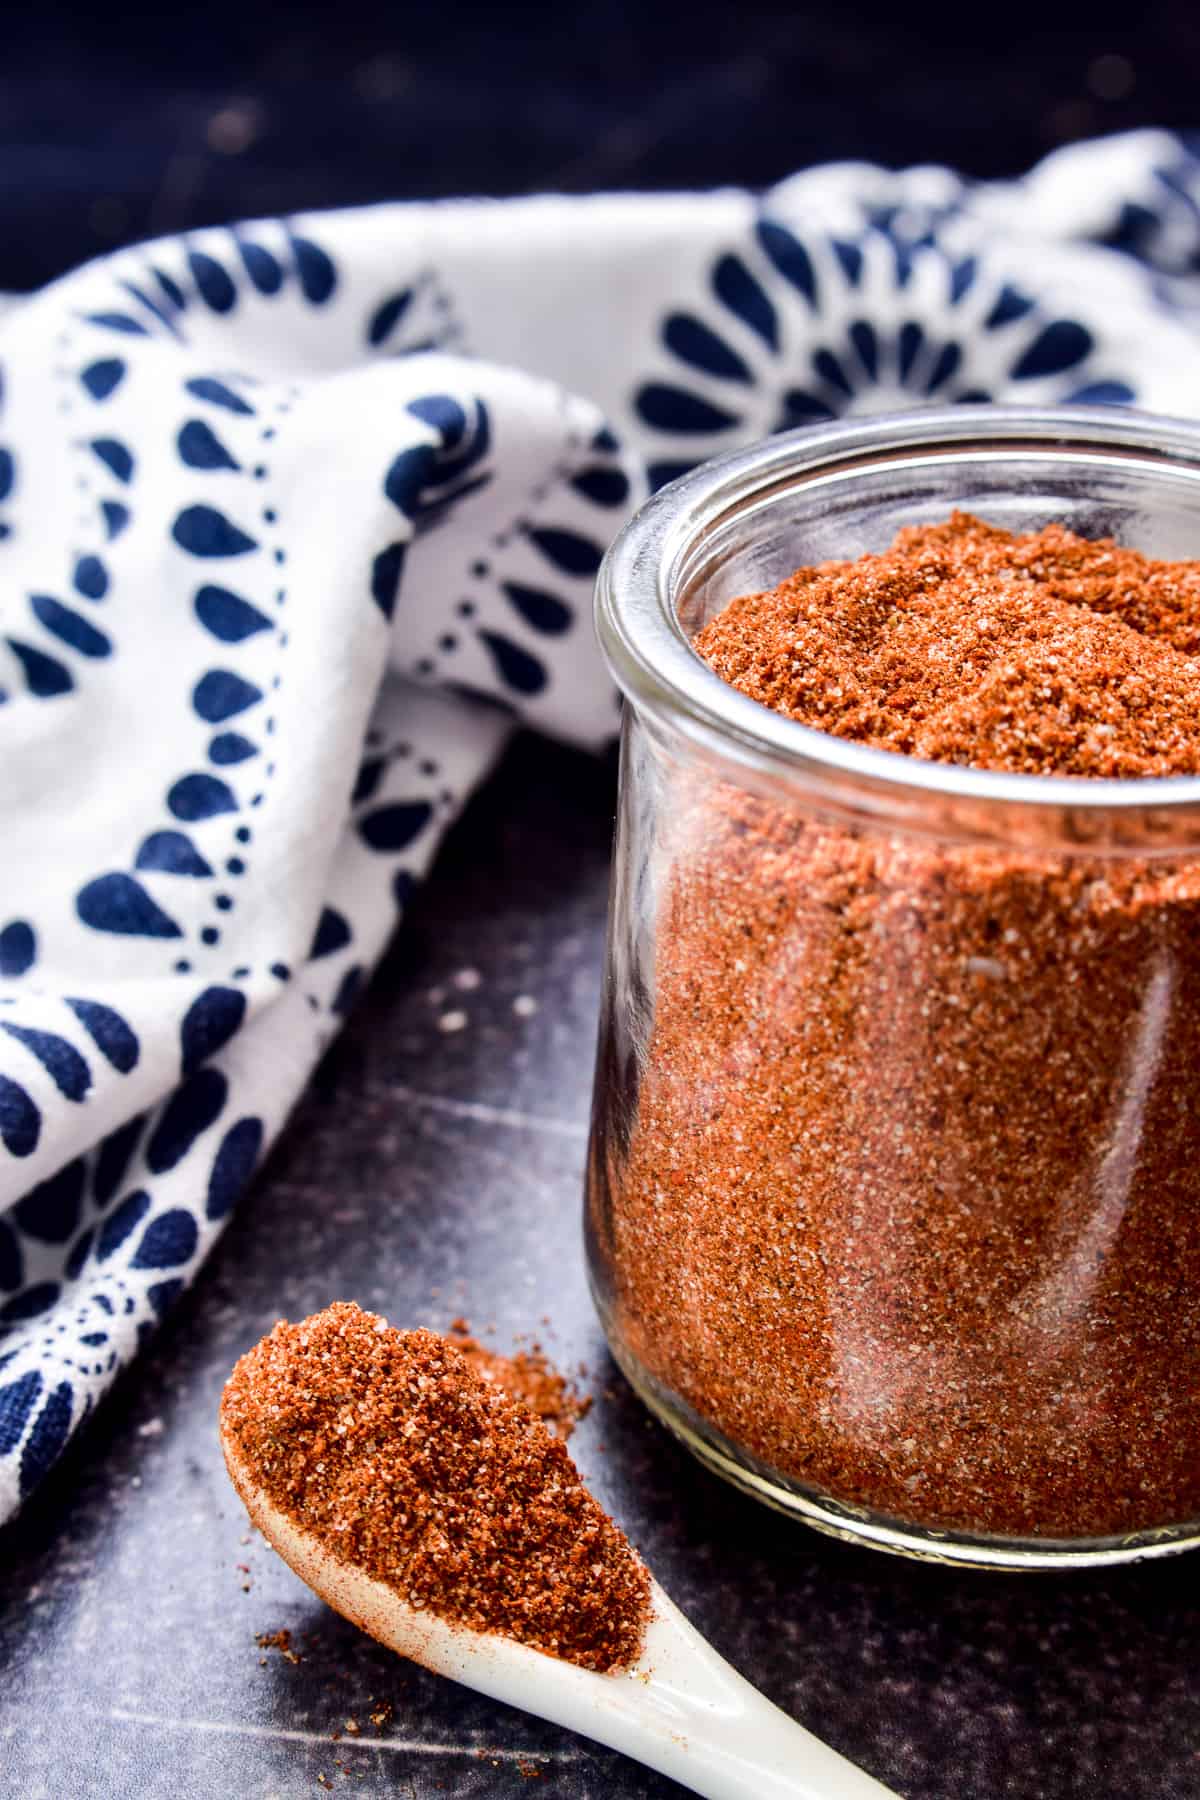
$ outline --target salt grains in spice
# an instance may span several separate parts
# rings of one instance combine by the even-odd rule
[[[649,1575],[621,1532],[588,1493],[564,1445],[533,1412],[477,1373],[446,1340],[428,1331],[400,1332],[352,1304],[340,1303],[299,1324],[279,1323],[234,1369],[222,1400],[222,1429],[270,1502],[334,1556],[390,1586],[407,1604],[480,1631],[498,1633],[591,1670],[610,1671],[636,1662],[649,1613]]]
[[[593,1228],[610,1284],[613,1330],[650,1376],[744,1453],[802,1487],[927,1528],[1070,1538],[1135,1532],[1200,1516],[1200,862],[1194,856],[1088,855],[922,837],[821,815],[664,757],[654,1005],[631,1132],[593,1187]],[[887,553],[798,571],[775,591],[734,600],[695,640],[712,669],[753,698],[827,733],[921,758],[1015,772],[1128,777],[1200,772],[1200,564],[1164,564],[1054,527],[1021,538],[959,515],[939,527],[904,530]]]

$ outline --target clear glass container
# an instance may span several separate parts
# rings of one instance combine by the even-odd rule
[[[615,1357],[645,1402],[705,1463],[747,1491],[839,1537],[938,1560],[1020,1569],[1131,1560],[1200,1544],[1200,778],[1113,781],[1010,775],[920,761],[826,736],[765,708],[722,682],[691,648],[692,635],[733,597],[773,587],[798,566],[886,549],[900,526],[943,521],[955,507],[1021,532],[1055,522],[1165,558],[1200,558],[1200,431],[1124,411],[939,408],[784,435],[704,466],[654,497],[614,544],[598,577],[597,624],[604,652],[625,696],[621,783],[586,1208],[592,1290]]]

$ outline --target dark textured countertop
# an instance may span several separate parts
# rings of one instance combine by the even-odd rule
[[[735,1665],[796,1717],[912,1800],[1188,1800],[1200,1797],[1200,1558],[1068,1578],[961,1575],[844,1548],[761,1510],[711,1479],[642,1412],[607,1358],[585,1290],[579,1235],[579,1193],[598,989],[612,799],[611,768],[524,739],[457,828],[409,922],[194,1290],[0,1547],[0,1794],[26,1800],[304,1796],[331,1790],[423,1800],[548,1795],[557,1800],[664,1800],[681,1789],[577,1738],[486,1702],[398,1660],[323,1608],[252,1534],[224,1473],[214,1427],[219,1391],[233,1359],[281,1314],[297,1317],[337,1297],[354,1297],[399,1322],[443,1326],[461,1312],[505,1349],[517,1333],[536,1333],[563,1367],[585,1361],[596,1404],[572,1441],[580,1466],[685,1611]],[[298,1663],[254,1640],[288,1629]],[[469,1022],[449,1033],[438,1022],[456,1010]]]

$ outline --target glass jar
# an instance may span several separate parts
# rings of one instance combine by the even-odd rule
[[[1118,781],[1014,775],[925,762],[824,735],[765,708],[719,680],[690,646],[693,635],[734,596],[771,588],[799,566],[886,549],[900,526],[941,522],[957,507],[1019,532],[1055,522],[1165,558],[1200,558],[1200,430],[1123,411],[942,408],[786,434],[703,466],[654,497],[614,544],[598,577],[597,624],[603,650],[625,696],[621,781],[586,1208],[592,1290],[614,1355],[643,1400],[706,1464],[745,1490],[842,1538],[943,1561],[1020,1568],[1130,1560],[1200,1544],[1200,778]]]

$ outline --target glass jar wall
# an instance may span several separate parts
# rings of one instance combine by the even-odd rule
[[[798,566],[885,548],[900,526],[939,521],[957,507],[1017,531],[1056,522],[1166,558],[1200,556],[1200,437],[1188,427],[1127,415],[986,409],[934,411],[780,438],[697,471],[652,500],[609,553],[597,593],[600,640],[626,696],[620,804],[587,1196],[588,1251],[596,1300],[615,1355],[648,1404],[715,1469],[763,1498],[837,1534],[916,1555],[1018,1568],[1159,1554],[1200,1541],[1200,780],[1104,781],[1005,775],[917,761],[830,738],[765,709],[718,680],[689,640],[732,596],[771,587]]]

